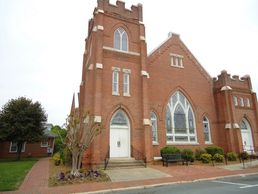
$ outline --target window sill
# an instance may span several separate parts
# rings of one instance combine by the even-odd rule
[[[199,145],[199,143],[197,142],[191,142],[193,143],[189,142],[167,142],[166,145]]]
[[[212,145],[214,143],[210,142],[205,142],[206,145]]]
[[[184,67],[185,66],[181,66],[171,65],[171,67],[179,68],[183,69]]]
[[[131,95],[129,94],[123,94],[124,97],[131,97]]]
[[[117,93],[112,93],[113,96],[119,96],[121,94]]]
[[[160,144],[157,142],[152,142],[153,147],[154,146],[158,146]]]

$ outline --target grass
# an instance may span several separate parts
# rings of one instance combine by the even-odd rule
[[[26,175],[35,163],[38,160],[34,158],[30,158],[28,159],[23,159],[19,161],[17,161],[9,159],[0,160],[0,191],[9,191],[16,190],[20,185],[24,179]]]

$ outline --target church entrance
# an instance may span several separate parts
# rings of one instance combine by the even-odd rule
[[[245,119],[244,118],[241,122],[240,126],[241,128],[242,141],[243,145],[243,150],[249,152],[247,153],[252,153],[252,152],[254,149],[252,137],[252,133],[251,128],[249,122]]]
[[[110,158],[129,158],[130,156],[130,125],[129,120],[127,116],[122,110],[118,110],[113,116],[111,120],[110,127]]]

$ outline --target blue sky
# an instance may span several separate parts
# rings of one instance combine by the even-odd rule
[[[81,78],[82,60],[84,49],[84,40],[87,35],[88,21],[92,16],[97,0],[0,0],[0,104],[1,108],[9,99],[25,96],[41,103],[48,115],[48,121],[54,124],[62,125],[70,109],[73,92],[78,92]],[[258,1],[254,0],[176,0],[162,0],[158,1],[138,0],[125,0],[128,9],[132,4],[143,3],[143,9],[147,43],[149,52],[167,38],[167,34],[171,31],[180,34],[183,41],[205,69],[206,69],[213,78],[219,74],[221,70],[227,70],[229,74],[242,76],[249,74],[252,79],[254,91],[258,92],[258,78],[257,74],[258,56]],[[112,4],[116,0],[110,0]]]

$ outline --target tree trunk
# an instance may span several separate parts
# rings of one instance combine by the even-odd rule
[[[80,156],[79,151],[76,150],[75,152],[73,149],[72,156],[72,167],[71,174],[75,176],[75,177],[79,177],[80,176],[79,167],[78,169],[79,156],[79,154]]]
[[[17,142],[17,160],[20,160],[21,158],[21,154],[23,142]]]

